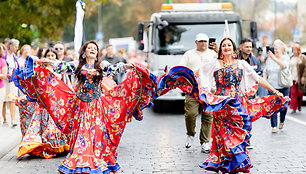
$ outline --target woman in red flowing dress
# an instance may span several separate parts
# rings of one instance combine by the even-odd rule
[[[58,169],[60,173],[108,173],[118,171],[120,167],[117,162],[117,147],[127,122],[131,121],[132,117],[138,120],[142,120],[142,110],[149,105],[149,99],[155,83],[155,76],[149,73],[147,69],[129,64],[125,64],[111,65],[106,62],[102,62],[98,56],[98,46],[96,42],[91,41],[84,44],[81,48],[78,65],[75,72],[75,76],[77,80],[74,90],[72,90],[42,64],[52,63],[47,61],[36,62],[31,59],[26,62],[27,67],[24,73],[25,79],[29,84],[26,91],[28,91],[28,97],[39,99],[53,119],[58,128],[66,135],[71,135],[69,143],[70,147],[69,153]],[[103,77],[116,74],[127,69],[131,69],[128,74],[126,80],[107,92],[102,92],[101,84]],[[64,66],[67,71],[71,71],[71,66],[67,63],[61,62],[60,66]]]

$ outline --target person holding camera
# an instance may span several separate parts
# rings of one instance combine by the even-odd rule
[[[268,57],[265,70],[263,76],[272,86],[274,88],[281,92],[284,96],[289,96],[290,91],[290,87],[283,87],[283,86],[279,84],[280,77],[279,74],[282,69],[286,69],[289,71],[290,58],[286,53],[285,55],[286,45],[280,40],[278,39],[274,41],[273,45],[274,49],[273,48],[270,47],[268,51]],[[287,108],[280,112],[280,118],[279,129],[283,129],[284,125],[285,117],[287,112]],[[271,121],[272,133],[276,133],[278,131],[277,126],[277,115],[271,117]],[[268,95],[273,95],[269,90]]]
[[[205,63],[213,59],[216,59],[217,57],[216,51],[211,50],[216,48],[216,44],[211,44],[212,49],[208,49],[209,39],[207,35],[203,33],[200,33],[196,35],[195,43],[197,48],[185,52],[185,53],[179,65],[187,67],[194,71],[196,71]],[[192,146],[194,139],[196,123],[196,117],[200,114],[198,113],[204,109],[201,109],[201,102],[191,98],[192,97],[186,95],[184,108],[185,112],[185,121],[187,133],[187,138],[185,146],[186,148],[190,148]],[[201,152],[205,153],[210,151],[211,146],[209,142],[211,138],[211,128],[213,119],[212,115],[204,112],[201,112],[201,123],[200,136]]]

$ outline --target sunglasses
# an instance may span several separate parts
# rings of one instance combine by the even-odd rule
[[[63,48],[55,48],[56,52],[58,50],[63,50]]]

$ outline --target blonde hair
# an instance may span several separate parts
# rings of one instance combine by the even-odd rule
[[[282,52],[283,54],[286,50],[286,44],[279,39],[278,39],[273,42],[273,46],[276,47],[280,48],[280,49]]]
[[[31,50],[31,46],[27,44],[26,44],[22,46],[20,50],[20,54],[21,56],[23,52],[25,48],[26,47],[28,47],[26,46],[30,47]]]

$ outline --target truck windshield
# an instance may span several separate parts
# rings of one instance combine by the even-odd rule
[[[170,24],[161,30],[157,29],[155,34],[156,42],[156,53],[161,55],[174,54],[184,54],[188,50],[196,48],[195,41],[195,36],[199,33],[203,33],[207,34],[209,38],[216,38],[216,42],[218,46],[223,38],[225,25],[223,24],[190,24],[186,25],[176,24]],[[241,34],[240,28],[238,23],[229,23],[229,29],[230,37],[238,44],[241,38]]]

